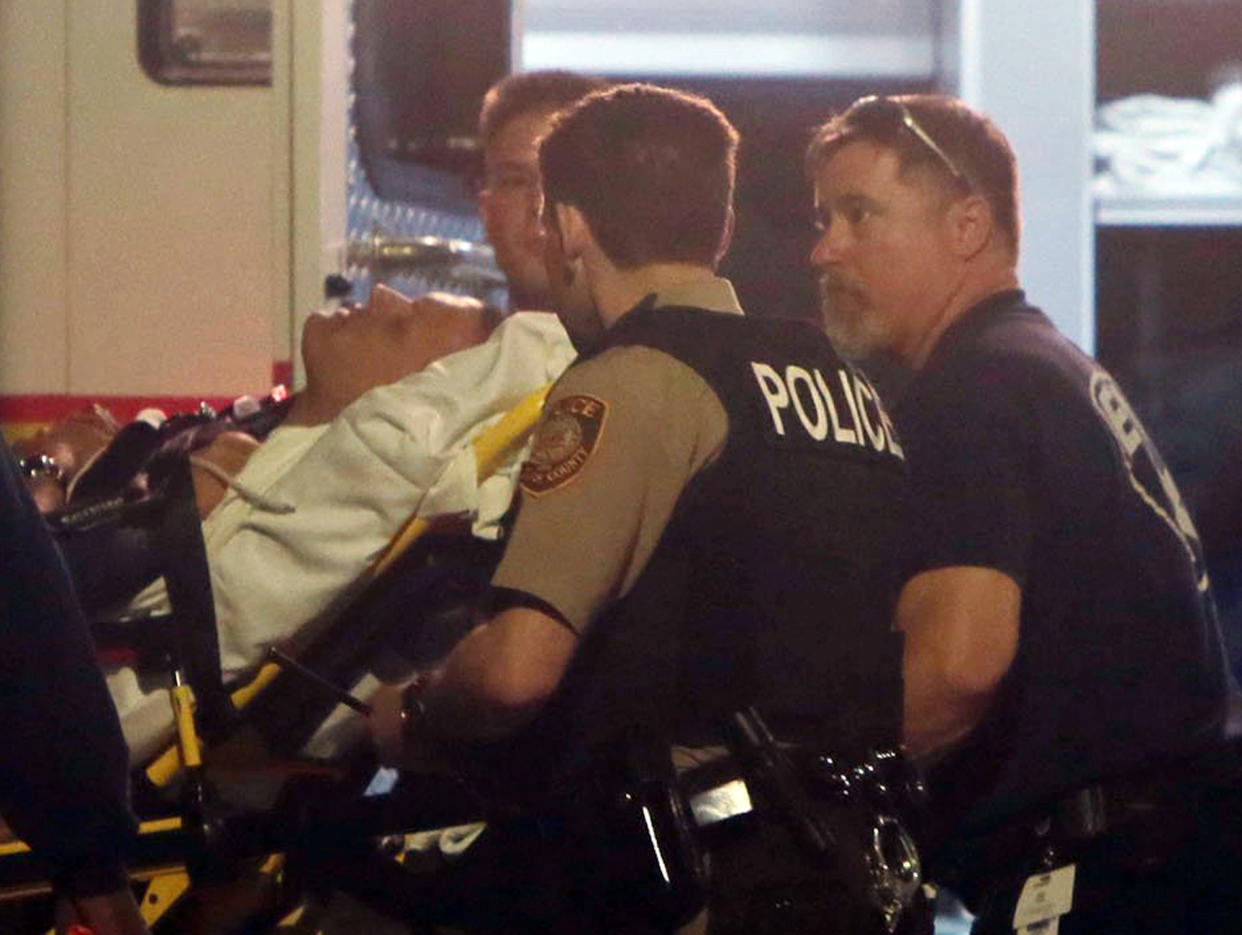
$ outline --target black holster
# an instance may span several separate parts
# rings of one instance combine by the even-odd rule
[[[592,907],[612,930],[636,929],[670,933],[693,919],[705,905],[706,871],[693,822],[681,793],[674,784],[659,779],[634,780],[602,785],[596,792],[568,811],[564,828],[569,858],[569,879],[576,903]]]
[[[917,773],[899,749],[875,749],[861,762],[848,764],[815,750],[779,746],[755,709],[735,712],[727,732],[728,744],[749,786],[761,796],[763,803],[788,830],[807,864],[847,896],[854,916],[865,919],[867,931],[930,931],[931,916],[925,893],[919,852],[908,827],[916,821],[925,801],[925,790]]]

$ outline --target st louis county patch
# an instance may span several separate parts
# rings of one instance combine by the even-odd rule
[[[572,395],[557,400],[546,413],[536,433],[530,456],[521,469],[520,485],[527,494],[537,497],[564,486],[577,477],[589,461],[601,436],[608,407],[606,402],[590,395]]]

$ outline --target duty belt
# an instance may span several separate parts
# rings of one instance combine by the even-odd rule
[[[977,885],[1007,868],[1019,869],[1037,865],[1051,866],[1073,857],[1075,850],[1116,835],[1124,841],[1142,841],[1145,829],[1163,839],[1194,822],[1198,791],[1211,784],[1196,773],[1196,758],[1141,774],[1088,784],[1053,799],[1049,803],[1011,819],[994,831],[959,840],[939,873],[940,880],[958,890],[969,904]]]
[[[816,750],[778,746],[756,711],[749,709],[735,713],[727,735],[731,757],[694,770],[679,779],[695,823],[706,832],[704,843],[711,849],[712,826],[741,819],[757,811],[756,803],[762,801],[767,812],[788,829],[807,860],[831,873],[863,905],[876,912],[888,931],[893,932],[923,885],[919,854],[901,819],[915,814],[924,792],[920,779],[899,749],[877,749],[853,765]]]
[[[784,749],[797,774],[807,786],[813,800],[822,803],[866,806],[882,812],[890,812],[911,822],[913,813],[922,808],[926,793],[919,776],[898,751],[884,749],[875,751],[860,760],[802,748],[788,747]],[[696,825],[703,828],[753,814],[758,807],[752,784],[733,756],[723,756],[688,770],[679,776],[678,783]]]

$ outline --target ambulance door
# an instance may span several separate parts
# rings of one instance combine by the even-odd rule
[[[323,0],[315,23],[295,12],[293,26],[293,282],[291,334],[296,337],[306,316],[324,304],[343,300],[364,301],[373,283],[384,282],[412,296],[435,288],[504,303],[503,281],[483,240],[473,196],[480,160],[474,129],[483,92],[511,68],[517,18],[510,0],[425,0],[419,3],[393,3],[382,0]],[[297,384],[302,377],[296,342],[292,339]]]

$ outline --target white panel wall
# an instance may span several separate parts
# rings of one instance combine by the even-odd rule
[[[71,392],[160,393],[235,393],[267,387],[272,361],[269,285],[274,259],[270,218],[273,166],[269,129],[274,117],[271,91],[265,88],[164,87],[145,76],[136,57],[136,19],[132,3],[74,2],[69,31],[69,375]]]
[[[66,244],[67,219],[66,154],[66,6],[67,2],[23,2],[0,0],[0,393],[29,393],[68,383]]]
[[[1024,222],[1021,275],[1031,301],[1042,307],[1071,339],[1090,352],[1094,345],[1094,229],[1090,183],[1092,169],[1091,136],[1095,91],[1094,0],[959,0],[958,71],[962,99],[993,117],[1016,149],[1021,174]]]
[[[148,79],[137,61],[136,5],[112,0],[3,0],[0,4],[0,393],[163,395],[228,395],[267,388],[274,358],[288,357],[273,317],[289,318],[289,266],[288,97],[265,87],[166,87]],[[277,67],[277,83],[288,73],[287,60]]]

